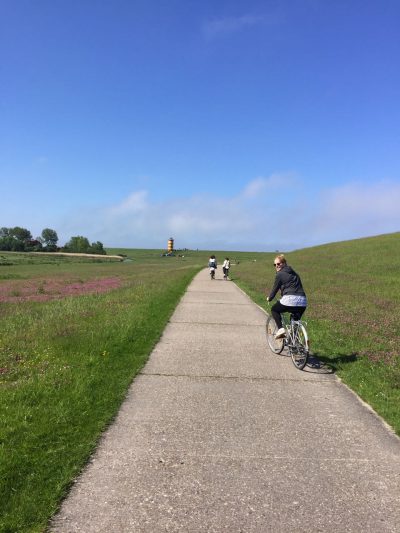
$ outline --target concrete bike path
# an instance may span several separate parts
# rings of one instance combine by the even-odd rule
[[[264,333],[265,315],[234,283],[218,279],[211,281],[206,270],[197,275],[182,299],[142,372],[136,378],[114,423],[105,433],[92,459],[76,482],[51,525],[51,532],[144,532],[400,532],[400,441],[387,426],[333,375],[315,370],[298,371],[288,357],[273,354],[267,347]]]

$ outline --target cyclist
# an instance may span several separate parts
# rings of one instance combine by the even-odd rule
[[[209,266],[211,278],[214,279],[215,275],[215,271],[217,268],[217,261],[215,255],[211,255],[209,259],[208,266]]]
[[[281,299],[272,306],[271,312],[278,328],[275,337],[277,339],[285,336],[285,330],[282,326],[282,320],[281,313],[286,312],[290,312],[296,320],[300,320],[307,306],[307,299],[299,275],[288,265],[284,254],[279,254],[274,261],[276,272],[275,282],[266,301],[272,301],[279,289],[281,293]]]
[[[224,261],[223,266],[224,279],[227,280],[228,278],[230,266],[230,261],[228,257],[226,257]]]

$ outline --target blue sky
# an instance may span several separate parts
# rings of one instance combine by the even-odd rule
[[[62,243],[77,234],[110,246],[162,248],[173,235],[177,247],[235,250],[285,250],[400,230],[400,3],[396,0],[266,0],[262,1],[118,0],[0,0],[0,226],[24,226],[36,237],[46,226],[56,230]]]

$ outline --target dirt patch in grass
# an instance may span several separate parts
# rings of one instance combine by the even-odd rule
[[[64,280],[60,279],[32,280],[21,282],[11,281],[0,284],[0,302],[14,302],[16,303],[26,301],[45,301],[80,295],[107,292],[120,287],[122,281],[117,277],[110,277],[108,278],[102,278],[83,281],[76,281],[72,283],[68,283]]]

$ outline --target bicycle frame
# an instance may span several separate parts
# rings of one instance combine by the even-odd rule
[[[285,342],[285,346],[294,345],[298,336],[299,326],[303,326],[305,329],[306,323],[300,320],[296,320],[291,317],[288,319],[283,312],[282,317],[282,324],[286,331]]]
[[[283,312],[282,317],[282,325],[285,330],[285,336],[282,338],[275,339],[275,334],[277,330],[276,324],[271,314],[267,320],[266,331],[268,343],[271,349],[275,353],[281,353],[286,346],[294,364],[299,369],[303,369],[307,363],[309,352],[309,342],[306,327],[306,322],[299,320],[295,320],[291,314],[289,320]]]

